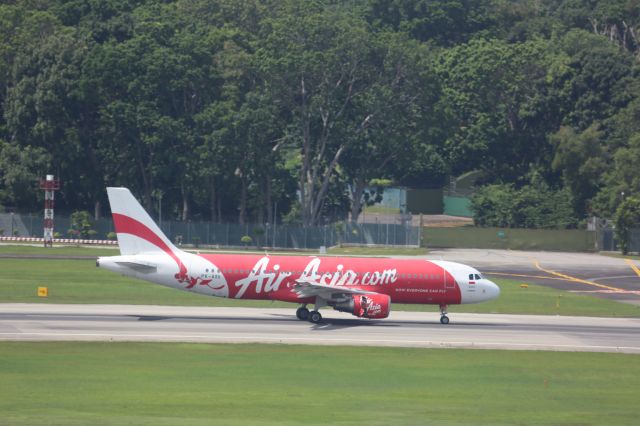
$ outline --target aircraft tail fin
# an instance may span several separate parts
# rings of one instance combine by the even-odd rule
[[[107,191],[120,250],[122,255],[132,255],[144,253],[164,252],[171,255],[179,251],[164,234],[127,188],[108,187]]]

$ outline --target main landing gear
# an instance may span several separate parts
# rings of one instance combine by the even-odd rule
[[[307,310],[306,305],[297,309],[296,314],[297,318],[300,320],[305,321],[309,319],[309,315],[310,313],[308,309]]]
[[[441,316],[440,320],[441,324],[445,324],[445,325],[449,323],[449,319],[447,315],[447,305],[443,305],[445,304],[441,305],[440,306],[440,310]]]
[[[299,320],[305,321],[309,321],[313,323],[320,323],[322,320],[322,316],[317,310],[311,311],[307,310],[306,305],[304,305],[296,310],[296,315]]]

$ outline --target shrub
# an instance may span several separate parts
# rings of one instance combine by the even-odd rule
[[[246,235],[243,235],[240,240],[245,246],[246,247],[250,244],[251,244],[253,240],[252,239],[250,236]]]
[[[94,231],[92,230],[91,217],[90,213],[86,211],[74,211],[71,216],[71,229],[77,232],[73,233],[76,237],[80,237],[84,239],[88,239]]]

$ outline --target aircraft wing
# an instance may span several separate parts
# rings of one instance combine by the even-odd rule
[[[346,294],[374,294],[374,292],[343,286],[333,286],[305,281],[297,280],[292,290],[296,292],[299,298],[316,297],[320,297],[327,300],[337,299]]]

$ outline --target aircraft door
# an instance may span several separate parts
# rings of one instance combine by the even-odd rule
[[[454,278],[452,274],[450,274],[443,266],[442,271],[444,283],[444,288],[447,289],[455,289],[456,287],[456,283]]]

